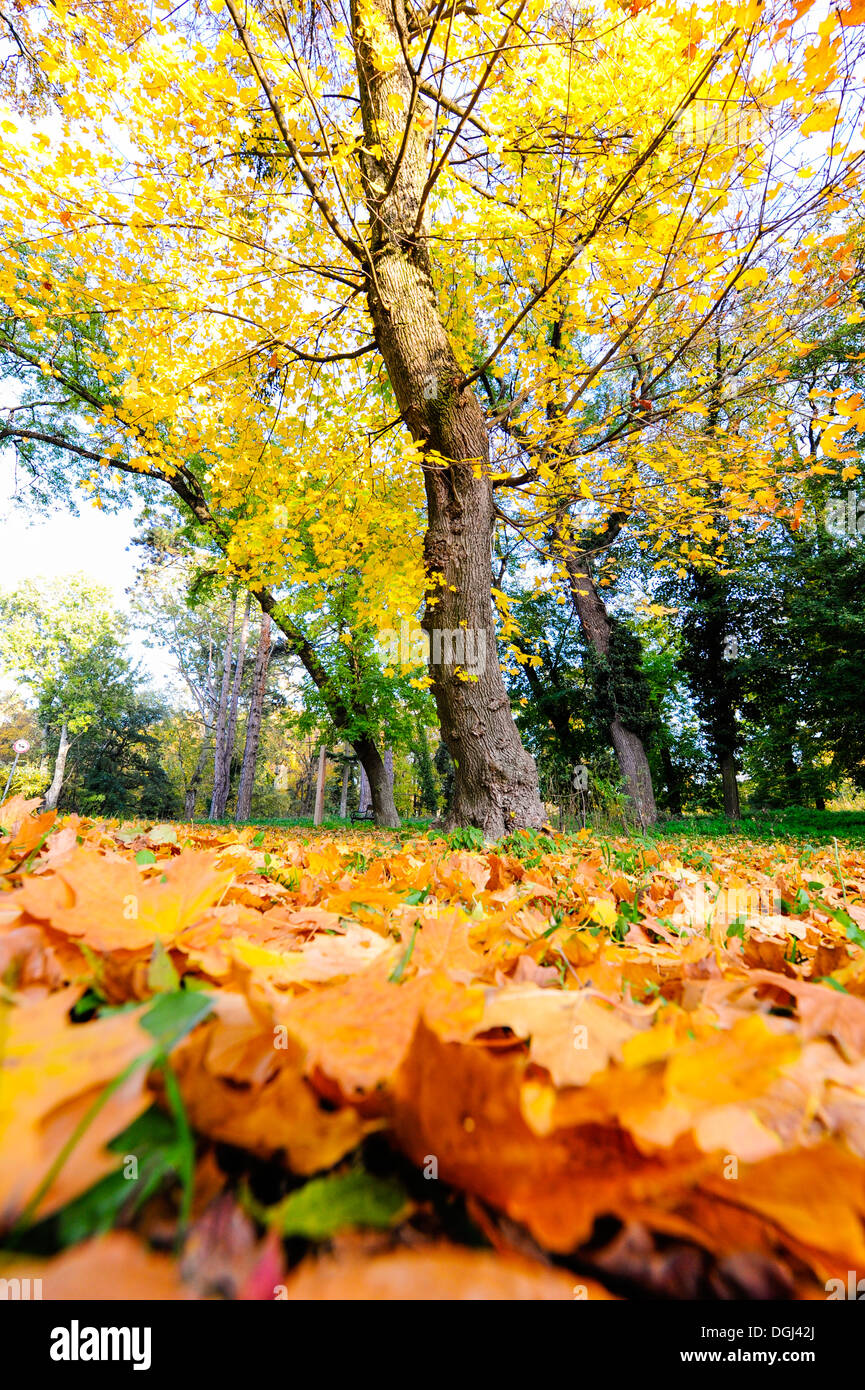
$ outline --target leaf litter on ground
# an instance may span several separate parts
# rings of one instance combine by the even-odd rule
[[[133,1298],[398,1298],[825,1297],[826,1282],[865,1264],[865,849],[766,841],[513,834],[491,849],[470,837],[349,830],[337,834],[203,825],[126,825],[40,812],[19,797],[0,807],[0,1226],[2,1272],[42,1277],[45,1295]]]

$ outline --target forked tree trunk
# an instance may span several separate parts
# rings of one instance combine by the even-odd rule
[[[237,822],[249,819],[262,721],[267,674],[271,649],[271,620],[268,613],[262,612],[246,730],[243,759],[238,790],[235,818]]]
[[[413,87],[404,55],[407,33],[404,0],[352,0],[351,15],[366,150],[378,146],[381,154],[361,153],[361,168],[369,217],[373,272],[368,279],[368,303],[375,334],[403,419],[414,438],[424,446],[428,524],[424,552],[429,591],[423,625],[431,639],[431,679],[443,737],[455,764],[454,792],[446,823],[478,826],[490,840],[515,827],[540,827],[546,821],[534,761],[522,747],[499,666],[492,600],[491,544],[494,520],[487,428],[477,398],[465,380],[438,310],[428,249],[428,223],[422,197],[428,170],[427,137],[422,120],[415,119],[403,147],[403,135]],[[460,658],[453,634],[469,634],[474,659]],[[367,768],[375,802],[376,781]],[[418,102],[415,117],[425,114]]]
[[[634,811],[642,826],[653,825],[658,820],[650,768],[642,739],[632,730],[627,728],[617,717],[610,722],[610,735]],[[597,590],[588,560],[578,555],[572,554],[566,556],[565,562],[573,601],[583,630],[599,656],[607,657],[610,650],[612,625],[604,603]]]
[[[234,627],[236,611],[236,593],[232,598],[230,607],[228,629],[223,658],[223,666],[214,742],[214,782],[211,801],[210,820],[219,818],[219,806],[224,805],[227,798],[227,791],[223,799],[222,782],[224,767],[223,751],[225,742],[229,695],[233,656]]]
[[[70,744],[67,722],[63,720],[61,727],[59,744],[55,760],[52,781],[46,793],[42,806],[42,810],[54,810],[57,806],[65,774],[65,770]]]

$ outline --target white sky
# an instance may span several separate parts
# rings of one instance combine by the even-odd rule
[[[137,511],[130,507],[116,513],[107,513],[86,502],[81,503],[78,517],[64,510],[45,515],[10,504],[14,488],[14,450],[0,450],[0,589],[10,588],[23,579],[34,579],[41,576],[50,579],[81,572],[110,590],[117,609],[129,612],[126,590],[134,584],[139,558],[138,551],[129,544],[134,533]],[[165,687],[176,673],[167,653],[147,650],[134,633],[129,645],[131,657],[140,662],[157,687]]]

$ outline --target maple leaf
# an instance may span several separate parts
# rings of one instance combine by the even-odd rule
[[[532,985],[512,985],[488,994],[481,1029],[508,1026],[517,1036],[530,1039],[529,1053],[533,1061],[546,1068],[557,1086],[582,1085],[613,1060],[621,1060],[623,1044],[635,1033],[634,1024],[616,1012],[577,992],[542,989]]]
[[[0,868],[0,873],[5,873],[19,864],[35,851],[46,837],[56,818],[56,812],[48,811],[38,815],[31,814],[40,803],[40,798],[28,799],[19,796],[10,799],[0,806]]]
[[[355,1110],[343,1107],[330,1113],[322,1109],[304,1075],[301,1049],[287,1037],[283,1045],[273,1026],[254,1016],[243,997],[225,993],[214,1000],[215,1017],[188,1037],[172,1054],[172,1062],[191,1124],[201,1133],[265,1157],[283,1149],[294,1172],[306,1174],[330,1167],[354,1148],[375,1124],[362,1119]]]
[[[156,940],[170,941],[201,917],[207,908],[217,902],[234,875],[232,871],[215,868],[215,855],[188,850],[162,865],[158,874],[146,875],[134,864],[119,859],[111,860],[84,849],[73,859],[59,866],[55,874],[41,879],[31,878],[12,896],[17,907],[35,919],[47,922],[53,929],[80,940],[96,951],[135,951],[151,947]]]
[[[79,1025],[71,1023],[69,1015],[81,992],[73,987],[17,1006],[2,1005],[4,1032],[3,1071],[0,1083],[0,1221],[7,1223],[19,1213],[49,1173],[54,1159],[98,1098],[105,1085],[116,1078],[130,1062],[146,1053],[148,1042],[135,1014],[125,1013]],[[149,1104],[142,1071],[134,1072],[95,1117],[73,1149],[68,1160],[38,1205],[39,1216],[56,1210],[116,1166],[117,1160],[105,1151],[105,1143],[131,1122]]]
[[[865,0],[848,0],[847,5],[839,11],[838,17],[842,25],[849,26],[865,24]]]

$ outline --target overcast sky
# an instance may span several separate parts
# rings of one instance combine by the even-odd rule
[[[82,503],[77,517],[64,510],[42,516],[11,504],[14,487],[14,451],[0,448],[0,588],[12,588],[20,579],[51,578],[81,572],[109,589],[118,608],[127,612],[129,606],[125,591],[134,584],[139,557],[135,548],[130,548],[137,513],[131,507],[115,514],[106,513],[86,502]],[[146,649],[133,635],[129,652],[150,672],[156,686],[164,686],[174,675],[173,665],[167,655]]]

